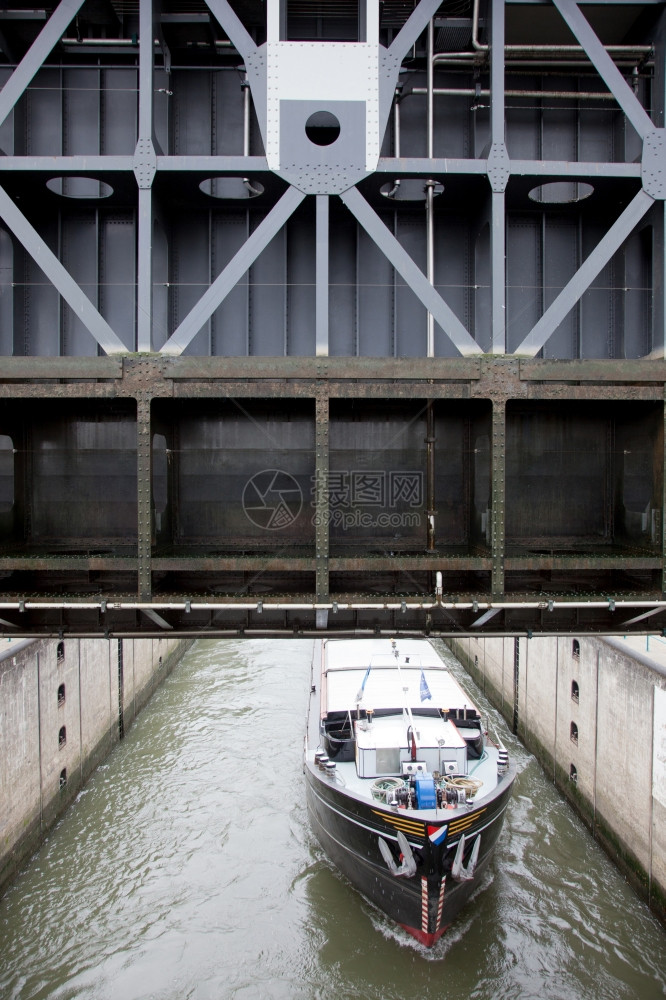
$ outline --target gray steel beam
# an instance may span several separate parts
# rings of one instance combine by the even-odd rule
[[[492,0],[491,15],[490,77],[491,121],[491,142],[505,144],[505,102],[504,98],[505,78],[505,62],[504,55],[505,33],[505,5],[504,0]]]
[[[492,350],[493,354],[504,354],[506,349],[506,270],[505,265],[506,247],[505,224],[505,193],[493,187],[491,198],[491,225],[490,229],[491,249],[491,329]],[[505,142],[505,69],[504,52],[505,30],[505,0],[492,0],[492,24],[490,53],[491,65],[491,144],[494,149],[503,149],[507,162]],[[502,181],[506,185],[506,174]]]
[[[0,124],[2,124],[25,91],[47,57],[63,35],[83,4],[84,0],[62,0],[4,86],[0,94]]]
[[[162,347],[160,354],[178,355],[185,349],[244,274],[291,216],[306,195],[290,186],[284,194],[243,245],[188,314],[176,330]]]
[[[641,163],[574,161],[559,161],[510,159],[510,171],[512,175],[523,176],[559,176],[577,178],[641,178]],[[487,159],[441,158],[430,159],[419,157],[383,157],[379,160],[376,173],[403,176],[445,177],[447,175],[487,175]]]
[[[357,189],[353,187],[339,196],[358,222],[435,319],[460,353],[465,356],[484,353],[455,314],[440,295]]]
[[[0,172],[16,173],[23,172],[43,172],[58,176],[69,174],[74,175],[82,174],[91,175],[100,173],[127,172],[133,170],[133,156],[113,156],[80,155],[76,156],[0,156]]]
[[[156,611],[145,608],[140,608],[142,613],[161,628],[167,630],[172,630],[173,626],[162,616],[157,613]]]
[[[487,161],[483,159],[449,158],[405,157],[381,157],[378,162],[377,173],[398,174],[432,176],[451,174],[474,175],[486,175],[487,169]]]
[[[379,45],[379,95],[380,117],[380,134],[384,132],[394,97],[402,60],[434,16],[442,0],[421,0],[387,49]]]
[[[153,207],[152,188],[140,188],[138,192],[137,233],[137,318],[136,323],[137,351],[146,352],[152,350],[153,309],[153,282],[152,277],[153,263],[152,244],[153,222]]]
[[[546,310],[527,336],[515,351],[517,355],[535,356],[604,267],[654,203],[650,195],[641,190],[636,195],[567,284]]]
[[[471,624],[471,628],[478,628],[484,625],[502,610],[501,608],[492,608],[487,611],[480,617]]]
[[[257,48],[254,41],[230,5],[226,0],[206,0],[206,4],[225,31],[235,47],[245,60]]]
[[[655,608],[651,610],[643,613],[628,620],[622,622],[621,625],[624,626],[635,624],[663,611],[663,608]]]
[[[325,195],[316,195],[316,280],[315,333],[316,347],[315,352],[318,357],[328,355],[329,351],[329,197]]]
[[[269,169],[266,157],[258,156],[229,155],[225,156],[201,155],[185,155],[165,156],[157,155],[157,171],[172,172],[200,171],[210,176],[227,174],[243,176],[249,173],[256,172],[266,173]]]
[[[412,47],[426,27],[431,18],[435,15],[443,0],[422,0],[411,14],[389,47],[388,52],[391,57],[402,59],[407,51]]]
[[[139,92],[138,138],[135,156],[135,171],[139,185],[137,221],[137,306],[136,327],[137,351],[148,352],[152,347],[153,313],[153,256],[152,252],[153,214],[152,181],[155,174],[154,121],[154,41],[157,29],[161,31],[159,23],[155,23],[161,5],[159,0],[144,1],[140,6]]]
[[[155,26],[154,21],[154,15],[159,4],[159,0],[144,0],[139,5],[139,26],[140,30],[139,45],[139,98],[138,139],[153,139],[153,105],[154,93],[153,78]]]
[[[589,179],[602,178],[632,178],[641,179],[641,163],[574,161],[556,161],[511,159],[510,164],[511,174],[515,176],[545,176]]]
[[[575,2],[571,0],[553,0],[554,4],[579,42],[583,47],[603,81],[611,92],[640,137],[644,139],[647,133],[654,129],[653,122],[626,81]]]
[[[0,189],[0,215],[10,230],[58,291],[101,347],[108,354],[127,353],[128,350],[41,237],[1,186]]]
[[[491,192],[491,226],[490,230],[491,246],[491,296],[492,354],[504,354],[506,350],[506,262],[505,196],[504,192]]]

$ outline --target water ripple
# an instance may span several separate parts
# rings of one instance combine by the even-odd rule
[[[530,754],[511,736],[497,712],[487,705],[483,710],[502,735],[520,772],[497,854],[465,911],[434,949],[424,949],[360,897],[325,858],[312,835],[303,809],[302,741],[312,647],[310,641],[200,640],[162,687],[0,903],[0,995],[3,1000],[340,1000],[531,1000],[652,1000],[666,994],[666,937],[568,808]]]

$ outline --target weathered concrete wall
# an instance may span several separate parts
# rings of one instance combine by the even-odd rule
[[[0,648],[0,893],[21,863],[83,785],[88,776],[121,737],[155,689],[194,640],[160,639],[116,639],[20,640]]]
[[[447,643],[539,761],[611,856],[655,912],[666,923],[666,669],[655,659],[632,650],[620,640],[595,638],[543,637],[529,639],[464,638]]]

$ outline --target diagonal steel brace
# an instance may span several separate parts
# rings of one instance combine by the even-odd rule
[[[654,199],[641,189],[636,195],[537,322],[533,328],[514,353],[534,357],[555,331],[604,267],[654,203]]]
[[[586,52],[601,78],[613,95],[642,140],[654,128],[654,124],[629,85],[626,81],[574,0],[552,0],[572,32]]]
[[[45,60],[62,37],[69,25],[83,5],[84,0],[62,0],[0,92],[0,125],[2,124],[25,91]]]
[[[191,310],[161,349],[160,354],[179,355],[185,349],[253,263],[287,221],[304,198],[305,194],[290,186],[285,193],[246,241]]]
[[[45,242],[8,195],[4,189],[0,186],[0,215],[9,229],[55,287],[58,292],[107,354],[128,354],[128,349],[119,338]]]
[[[412,290],[462,355],[467,356],[484,353],[455,314],[439,294],[410,256],[357,189],[353,187],[339,196],[341,199],[373,241]]]

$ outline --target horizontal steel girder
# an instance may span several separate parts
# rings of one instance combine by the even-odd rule
[[[399,602],[389,599],[375,602],[344,601],[321,604],[261,602],[227,604],[194,602],[139,604],[128,602],[68,603],[66,607],[56,602],[0,603],[0,634],[9,637],[158,637],[162,635],[212,637],[302,637],[422,634],[434,637],[491,636],[575,635],[600,633],[608,635],[644,634],[662,631],[666,628],[666,602],[635,615],[645,604],[616,603],[611,609],[608,603],[577,604],[520,604],[516,602],[490,606],[483,603],[439,604],[435,601]]]
[[[269,359],[256,368],[253,359],[213,359],[207,369],[196,358],[54,359],[51,366],[16,357],[0,365],[0,434],[14,446],[14,514],[8,513],[5,484],[0,524],[0,634],[16,635],[288,634],[415,631],[433,634],[505,634],[652,631],[666,628],[666,597],[660,580],[665,569],[659,499],[663,492],[663,433],[666,362],[517,362],[509,358],[385,360],[374,367],[370,359]],[[345,456],[365,422],[372,452],[359,459],[366,489],[368,472],[384,483],[407,457],[389,457],[402,435],[413,433],[417,452],[428,398],[434,405],[437,545],[429,552],[418,534],[402,546],[369,526],[355,539],[339,533],[334,518],[312,535],[307,503],[299,531],[288,538],[260,530],[244,541],[243,486],[262,468],[292,468],[307,490],[316,466],[329,470],[316,500],[334,512],[344,476],[353,475]],[[491,498],[501,483],[506,513],[497,508],[495,544],[483,536],[471,511],[464,545],[447,541],[448,509],[465,505],[471,471]],[[640,488],[652,497],[653,512],[640,523],[613,509],[617,498]],[[491,469],[473,456],[491,431],[491,412],[506,413]],[[582,533],[558,540],[551,533],[561,517],[556,504],[578,507]],[[589,534],[582,505],[600,506],[612,534],[605,543]],[[513,519],[525,502],[540,513],[529,522],[533,538],[521,539]],[[550,449],[555,477],[534,476],[529,467],[540,460],[534,447]],[[155,435],[162,435],[173,487],[164,494]],[[297,466],[275,435],[282,416],[290,426]],[[106,429],[81,452],[69,442],[94,425]],[[137,442],[137,419],[142,421],[141,440],[153,442],[152,470]],[[379,437],[388,413],[394,421],[384,459]],[[454,442],[463,432],[474,443],[458,454]],[[7,483],[6,451],[0,455],[0,482]],[[133,512],[124,480],[142,505]],[[80,506],[83,490],[99,520]],[[587,438],[590,454],[572,457]],[[637,449],[645,454],[638,464],[629,458]],[[43,496],[52,497],[56,507],[44,507]],[[29,440],[31,464],[23,458]],[[140,580],[147,597],[136,596]],[[365,511],[362,493],[354,503]]]
[[[209,13],[159,16],[159,4],[139,0],[139,37],[105,57],[101,38],[86,37],[86,4],[63,0],[52,11],[1,11],[2,50],[0,193],[0,336],[5,351],[41,355],[0,357],[0,635],[339,634],[410,631],[455,635],[650,631],[666,629],[664,274],[664,213],[666,162],[663,122],[663,29],[640,20],[643,47],[631,47],[631,64],[599,40],[625,29],[608,2],[605,22],[572,0],[554,2],[579,44],[567,83],[533,59],[538,81],[524,84],[530,107],[519,109],[504,87],[516,56],[502,0],[492,0],[473,49],[428,64],[426,26],[433,13],[448,17],[437,0],[423,0],[377,50],[378,110],[369,102],[367,115],[391,119],[376,170],[341,195],[350,214],[327,191],[309,199],[269,169],[264,56],[248,5],[208,0]],[[276,492],[277,526],[250,524],[242,497],[254,477],[283,470],[297,483],[304,504],[292,526],[288,478]],[[400,201],[398,181],[442,186],[429,219],[437,248],[426,279],[424,202]],[[424,131],[428,90],[407,83],[394,103],[394,89],[408,48],[410,76],[440,75],[432,96],[435,132]],[[459,351],[461,358],[424,357],[426,311],[446,333],[437,351]],[[179,36],[188,22],[208,32],[208,48],[189,63]],[[70,177],[96,180],[113,190],[107,198],[66,198]],[[433,510],[408,502],[428,477],[425,438],[434,454]],[[346,168],[339,144],[327,159],[306,145],[320,178]],[[520,9],[521,37],[544,31],[537,2]],[[377,516],[418,515],[416,527],[382,529]],[[241,187],[233,196],[216,197],[216,182],[233,178]],[[77,12],[83,37],[59,43]],[[314,74],[286,80],[300,92],[315,86]],[[259,130],[241,83],[244,68],[250,81]],[[370,520],[350,527],[334,516],[358,512]],[[47,357],[98,349],[113,357]],[[97,85],[83,63],[86,50],[96,60]],[[434,520],[435,548],[428,548],[425,515]],[[555,182],[562,201],[548,202],[546,185]],[[589,68],[601,78],[586,100]],[[9,49],[25,54],[11,73]],[[56,290],[35,277],[34,260]],[[305,141],[298,122],[288,140]],[[360,96],[340,77],[351,103]]]

